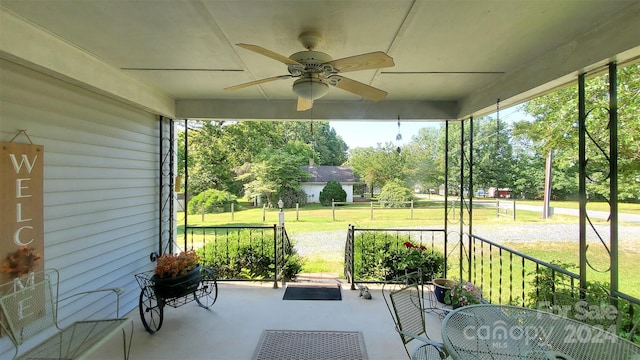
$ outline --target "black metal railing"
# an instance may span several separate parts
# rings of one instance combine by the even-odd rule
[[[293,253],[293,249],[287,233],[284,226],[273,225],[271,226],[187,226],[185,230],[185,242],[189,248],[196,249],[203,259],[203,263],[217,270],[218,280],[249,281],[273,281],[275,289],[279,279],[285,280],[282,273],[287,257]]]
[[[468,235],[469,243],[463,261],[467,262],[470,276],[469,280],[482,289],[484,299],[492,303],[516,305],[526,307],[531,307],[553,312],[604,328],[636,342],[640,342],[640,299],[621,292],[610,293],[605,285],[595,282],[588,282],[586,287],[580,288],[580,275],[563,268],[561,264],[549,263],[475,235]]]
[[[398,255],[407,249],[403,242],[407,241],[422,248],[426,261],[432,261],[436,262],[443,261],[438,266],[444,270],[446,266],[446,258],[444,254],[446,250],[445,229],[376,229],[358,228],[349,224],[345,246],[345,253],[344,274],[352,289],[355,289],[355,283],[382,283],[391,278],[395,278],[397,274],[389,271],[397,270],[399,265],[403,260]],[[424,275],[431,277],[442,275],[432,273]],[[429,254],[436,254],[431,258]],[[442,254],[441,259],[437,254]]]

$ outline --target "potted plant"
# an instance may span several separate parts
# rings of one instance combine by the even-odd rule
[[[443,271],[444,263],[444,258],[439,254],[431,250],[429,250],[423,245],[416,245],[409,241],[405,241],[403,244],[405,248],[401,256],[397,265],[398,269],[404,269],[405,275],[417,272],[421,272],[423,277],[423,281],[429,281],[433,278],[435,274],[439,274]]]
[[[450,303],[447,292],[451,290],[451,288],[455,286],[457,282],[453,280],[442,278],[437,278],[433,280],[434,288],[434,293],[438,301],[443,304],[447,304]]]
[[[448,291],[448,294],[450,303],[454,309],[460,307],[475,304],[480,304],[482,301],[482,293],[481,289],[472,283],[468,281],[460,281]]]
[[[173,298],[183,296],[196,290],[201,280],[200,267],[200,258],[194,250],[190,250],[176,254],[167,253],[157,258],[157,264],[151,279],[154,283],[154,290],[157,296],[161,298]]]

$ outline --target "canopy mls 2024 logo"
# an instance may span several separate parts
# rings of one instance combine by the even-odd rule
[[[44,147],[40,145],[26,144],[10,142],[1,142],[0,172],[0,203],[2,207],[2,215],[0,219],[0,284],[42,269],[44,264],[43,257],[44,248],[43,229],[43,167]]]

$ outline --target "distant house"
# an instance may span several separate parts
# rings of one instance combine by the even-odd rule
[[[307,203],[319,203],[319,196],[327,182],[332,180],[340,183],[347,195],[346,202],[353,202],[353,186],[357,181],[357,179],[353,172],[351,167],[337,166],[300,166],[301,170],[308,172],[310,174],[310,178],[306,181],[301,183],[301,188],[307,195]]]

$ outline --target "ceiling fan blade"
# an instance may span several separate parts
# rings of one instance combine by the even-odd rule
[[[231,91],[240,89],[255,85],[257,85],[268,82],[276,80],[282,80],[292,78],[292,76],[290,75],[282,75],[278,76],[272,77],[253,81],[225,88],[223,89],[226,91]]]
[[[393,59],[385,53],[381,51],[368,53],[330,61],[328,63],[341,72],[345,72],[380,68],[391,67],[395,65]]]
[[[382,90],[365,84],[339,75],[330,77],[330,79],[338,80],[335,86],[341,89],[352,93],[360,96],[368,100],[375,101],[380,101],[385,99],[388,93]]]
[[[297,111],[305,111],[311,109],[313,106],[313,100],[304,98],[302,97],[298,97],[297,107]]]
[[[260,46],[248,44],[240,43],[235,45],[257,53],[266,56],[283,63],[289,65],[304,65],[297,61],[289,58],[267,49]]]

